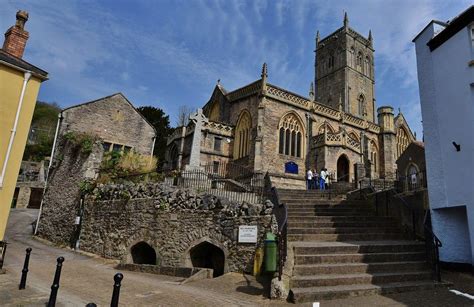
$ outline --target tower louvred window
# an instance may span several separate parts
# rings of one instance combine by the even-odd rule
[[[364,104],[365,100],[363,95],[359,95],[358,102],[358,114],[361,116],[365,115],[364,114]]]
[[[301,158],[303,150],[302,145],[303,127],[300,121],[296,115],[291,113],[284,116],[280,122],[279,129],[279,153],[286,155]]]

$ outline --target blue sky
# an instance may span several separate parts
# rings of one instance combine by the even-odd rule
[[[313,79],[314,41],[316,30],[324,37],[342,25],[344,11],[348,11],[351,28],[366,36],[371,28],[374,38],[377,106],[388,104],[401,109],[420,140],[422,132],[414,47],[410,40],[432,19],[449,20],[472,4],[472,0],[441,1],[427,0],[367,0],[337,1],[333,0],[253,1],[212,0],[152,1],[139,0],[129,1],[60,1],[48,0],[22,1],[0,0],[0,30],[4,31],[14,23],[16,10],[21,9],[29,10],[30,18],[26,26],[30,35],[24,59],[50,72],[50,80],[43,84],[39,97],[40,100],[57,102],[64,107],[98,98],[122,91],[136,106],[151,105],[164,109],[174,124],[178,106],[187,105],[196,108],[207,102],[218,79],[230,91],[260,78],[262,62],[268,62],[269,82],[305,96]]]

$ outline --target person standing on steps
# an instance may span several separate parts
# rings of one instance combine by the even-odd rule
[[[318,174],[316,169],[314,169],[312,170],[313,174],[313,189],[318,189],[319,187],[319,182],[318,180],[319,174]]]
[[[332,173],[329,173],[327,169],[325,168],[324,167],[325,174],[326,172],[325,185],[325,189],[329,189],[329,186],[331,182]]]
[[[325,190],[325,182],[327,174],[325,171],[325,168],[322,168],[320,173],[319,180],[320,184],[320,188],[321,190]]]
[[[312,187],[313,171],[312,173],[311,169],[308,169],[306,174],[307,184],[307,188],[309,191]]]

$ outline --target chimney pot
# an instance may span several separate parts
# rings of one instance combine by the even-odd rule
[[[25,24],[29,16],[27,11],[19,10],[16,14],[16,21],[15,25],[9,28],[5,33],[5,38],[3,46],[3,50],[16,57],[22,58],[27,41],[29,37],[29,33],[25,29]]]
[[[19,10],[16,14],[16,24],[15,26],[23,30],[26,22],[28,19],[29,15],[27,11]]]

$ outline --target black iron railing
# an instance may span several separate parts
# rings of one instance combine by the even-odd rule
[[[391,194],[400,200],[406,209],[410,212],[412,226],[411,224],[412,235],[413,239],[417,240],[421,240],[425,241],[425,245],[427,258],[428,263],[431,265],[433,278],[439,282],[441,282],[441,278],[439,258],[439,247],[442,247],[442,243],[432,230],[431,223],[430,215],[430,211],[426,210],[423,223],[424,233],[424,237],[417,234],[417,221],[418,219],[417,210],[410,205],[404,198],[402,194],[397,194],[395,189],[385,191],[385,197],[386,215],[389,215],[388,211],[389,209],[390,198]],[[377,208],[378,199],[376,197],[376,211],[378,211]]]
[[[7,246],[7,242],[5,241],[0,241],[0,271],[3,267],[3,266],[5,258]]]
[[[264,178],[263,174],[254,172],[251,170],[242,166],[231,163],[224,163],[212,163],[204,165],[199,168],[190,170],[186,170],[179,173],[174,181],[177,186],[185,188],[191,188],[199,192],[203,192],[241,202],[259,203],[263,203],[264,182]]]
[[[399,176],[395,184],[395,187],[398,193],[400,193],[410,191],[416,191],[418,190],[427,188],[426,172],[424,171],[420,171],[420,172],[409,174],[411,175],[405,176]]]
[[[364,188],[370,188],[374,191],[378,191],[390,189],[393,189],[394,186],[396,181],[383,178],[371,179],[373,178],[363,178],[358,181],[358,187],[359,189]]]
[[[287,224],[288,218],[287,206],[283,203],[281,203],[279,197],[277,188],[272,186],[270,177],[267,172],[265,176],[265,197],[270,200],[274,203],[273,212],[272,212],[276,219],[278,226],[278,232],[277,236],[278,244],[278,279],[281,280],[285,263],[287,258],[287,232],[288,228]]]
[[[420,236],[418,236],[417,231],[416,223],[417,219],[417,210],[410,205],[403,197],[401,194],[397,194],[396,192],[397,191],[392,189],[392,190],[387,191],[385,195],[387,215],[388,215],[388,206],[390,206],[386,203],[391,201],[389,197],[391,193],[393,196],[399,199],[407,210],[410,211],[412,227],[411,225],[412,235],[413,239],[424,239]]]
[[[440,282],[441,282],[440,262],[439,257],[439,248],[442,247],[442,243],[437,236],[433,233],[431,225],[430,211],[428,209],[424,218],[424,229],[425,241],[427,256],[428,261],[432,268],[433,278]]]

